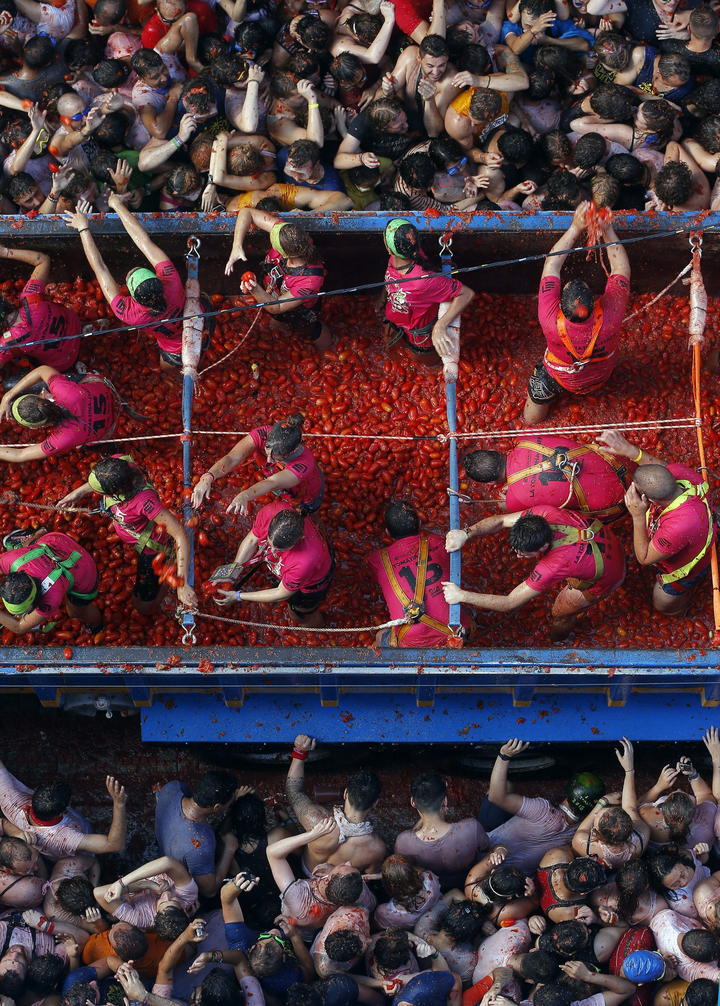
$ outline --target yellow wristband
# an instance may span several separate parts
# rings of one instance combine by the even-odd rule
[[[312,103],[308,105],[308,109],[312,109],[320,107],[318,106],[320,105],[316,102],[317,103]]]
[[[643,453],[643,449],[640,449],[635,457],[631,459],[633,464],[634,463],[639,463],[639,462],[642,457]]]

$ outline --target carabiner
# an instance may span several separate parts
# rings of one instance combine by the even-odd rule
[[[473,502],[472,497],[465,493],[462,493],[456,490],[451,487],[447,487],[446,491],[447,491],[448,496],[453,496],[457,497],[459,503],[465,504]]]
[[[181,646],[194,646],[197,642],[194,623],[191,625],[187,626],[181,640]]]
[[[698,257],[702,257],[703,249],[703,235],[702,231],[692,231],[689,237],[689,243],[693,254],[697,251]]]
[[[194,258],[199,258],[199,252],[201,243],[199,238],[195,235],[193,235],[188,238],[188,251],[186,257],[187,259]]]
[[[440,252],[441,256],[448,256],[452,257],[452,242],[453,238],[452,233],[447,232],[439,236]]]

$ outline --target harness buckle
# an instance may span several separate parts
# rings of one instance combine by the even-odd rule
[[[194,258],[199,258],[199,252],[201,243],[199,238],[195,235],[191,235],[188,239],[187,243],[188,247],[188,251],[186,257],[187,259]]]
[[[418,621],[425,612],[425,605],[421,602],[416,602],[413,600],[403,607],[403,617],[405,622],[410,623]]]
[[[590,542],[594,541],[595,537],[595,532],[590,528],[586,528],[584,529],[579,529],[579,541],[584,542]]]

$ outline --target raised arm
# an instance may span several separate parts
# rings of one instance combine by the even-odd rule
[[[258,878],[247,879],[244,873],[240,873],[236,876],[222,885],[220,892],[220,899],[224,923],[244,922],[244,916],[238,898],[241,893],[247,893],[254,889],[258,882]]]
[[[552,246],[550,255],[546,258],[542,274],[542,278],[549,277],[560,278],[561,272],[569,251],[581,243],[581,237],[586,227],[586,215],[589,203],[584,201],[576,208],[571,225],[558,241]]]
[[[272,875],[281,894],[295,880],[295,876],[287,860],[288,855],[301,849],[313,841],[330,833],[336,826],[333,818],[328,818],[320,822],[311,829],[301,834],[283,839],[268,846],[266,852]]]
[[[645,848],[650,836],[650,828],[640,816],[638,809],[635,781],[634,754],[632,743],[626,738],[621,738],[620,749],[616,749],[616,756],[625,773],[622,794],[621,804],[622,808],[632,820],[634,829],[640,836],[643,849]]]
[[[713,770],[712,781],[712,792],[713,796],[716,801],[720,800],[720,735],[717,727],[711,726],[705,733],[703,737],[703,741],[711,757]]]
[[[127,207],[120,196],[113,194],[108,201],[108,207],[117,214],[128,235],[136,246],[154,267],[168,260],[168,255],[152,241],[147,233],[135,216]]]
[[[501,746],[492,769],[487,796],[489,801],[509,813],[516,814],[522,805],[523,797],[519,794],[507,792],[507,780],[510,762],[512,758],[526,750],[529,746],[529,742],[523,742],[518,739],[511,739]]]
[[[713,794],[711,788],[701,777],[688,756],[682,756],[677,763],[677,769],[678,773],[685,776],[690,784],[694,796],[697,804],[713,799]]]
[[[42,252],[29,249],[15,248],[10,248],[0,245],[0,258],[21,262],[33,266],[33,270],[30,278],[45,282],[49,279],[50,272],[51,260],[49,255]]]
[[[236,219],[231,252],[225,267],[225,274],[229,276],[232,272],[235,264],[239,260],[246,261],[247,257],[244,248],[244,240],[252,225],[269,233],[274,225],[281,222],[278,216],[260,210],[245,207],[239,210]]]
[[[304,791],[304,763],[310,751],[314,750],[316,743],[314,738],[302,734],[296,736],[286,780],[286,798],[295,816],[302,826],[307,830],[311,829],[320,822],[331,817],[328,810],[314,802]]]
[[[63,214],[65,223],[77,231],[80,235],[84,253],[106,299],[109,303],[120,294],[120,288],[113,278],[100,253],[90,232],[87,214],[90,208],[88,203],[80,201],[75,211]]]
[[[624,277],[629,281],[631,274],[630,262],[626,251],[624,245],[610,243],[619,241],[617,235],[611,222],[609,220],[604,227],[603,239],[607,244],[606,249],[609,261],[611,274],[616,274]]]
[[[88,852],[96,854],[122,852],[125,847],[127,827],[126,810],[127,796],[125,788],[113,776],[106,776],[106,788],[112,800],[113,808],[111,824],[107,835],[97,834],[84,835],[78,847],[78,851]]]
[[[193,489],[192,504],[194,508],[198,508],[208,496],[215,481],[226,476],[252,455],[255,446],[251,437],[247,434],[230,451],[211,466],[200,478]]]

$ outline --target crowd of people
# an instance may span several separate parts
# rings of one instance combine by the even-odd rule
[[[538,1006],[717,1006],[720,983],[720,873],[710,872],[717,863],[720,784],[720,736],[713,726],[702,738],[712,761],[712,780],[704,780],[687,755],[663,769],[645,794],[636,788],[633,745],[624,738],[616,752],[623,775],[618,792],[607,792],[605,781],[587,770],[573,775],[560,802],[516,793],[508,774],[528,743],[512,738],[497,752],[486,795],[477,794],[476,815],[456,821],[448,807],[448,781],[431,771],[413,777],[408,793],[385,794],[375,773],[361,768],[348,778],[339,803],[331,808],[315,802],[306,790],[305,763],[316,742],[305,734],[295,737],[278,822],[268,822],[264,800],[226,771],[209,770],[191,785],[174,780],[155,790],[156,857],[116,874],[105,857],[125,852],[128,796],[116,778],[106,778],[113,816],[107,833],[94,833],[89,822],[70,806],[71,788],[60,778],[29,789],[0,762],[0,994],[4,1006],[264,1006]],[[407,797],[418,821],[395,835],[378,826],[375,811]]]

